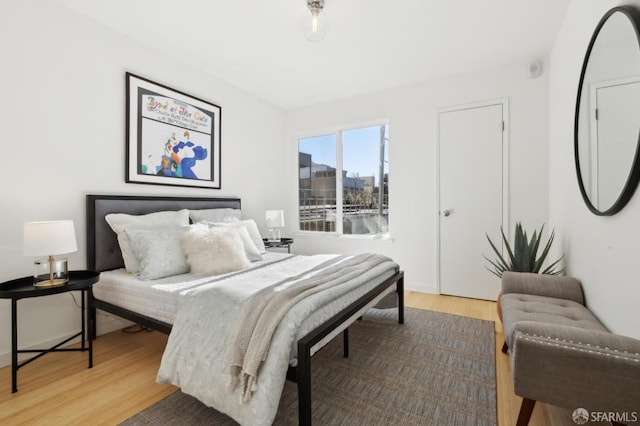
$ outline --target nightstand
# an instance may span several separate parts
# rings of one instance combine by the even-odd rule
[[[92,330],[91,325],[96,319],[91,309],[87,309],[87,304],[91,304],[92,292],[92,285],[99,281],[100,272],[91,271],[69,271],[69,282],[62,285],[53,287],[34,287],[32,276],[0,283],[0,298],[11,299],[12,331],[12,393],[17,392],[17,370],[49,352],[89,351],[88,369],[93,367],[93,347],[92,336],[87,336],[87,329]],[[81,291],[81,331],[48,349],[18,349],[17,328],[17,301],[21,299],[52,295],[72,291]],[[80,348],[59,348],[80,335],[82,343]],[[36,353],[38,354],[18,364],[18,353]]]
[[[285,247],[287,248],[287,252],[290,253],[290,247],[294,242],[293,238],[281,238],[280,241],[270,241],[266,238],[263,238],[263,241],[266,248],[274,248]]]

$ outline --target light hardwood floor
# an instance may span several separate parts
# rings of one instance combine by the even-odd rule
[[[504,342],[504,333],[502,325],[498,317],[495,302],[441,295],[437,295],[414,292],[405,292],[405,305],[407,306],[486,320],[495,322],[497,404],[498,425],[515,425],[519,411],[522,398],[515,395],[511,378],[511,369],[508,355],[502,353],[501,349]],[[528,426],[575,426],[569,410],[537,402]]]
[[[0,425],[113,425],[121,422],[173,392],[176,388],[154,382],[167,336],[157,332],[144,332],[133,334],[114,332],[97,338],[94,349],[94,369],[87,369],[87,353],[51,353],[18,371],[18,391],[15,395],[10,392],[10,367],[0,368]],[[494,302],[412,292],[406,292],[406,306],[488,320],[496,322],[496,367],[498,420],[500,425],[515,425],[521,399],[513,394],[508,357],[500,352],[503,341],[503,330],[497,316]],[[535,407],[530,426],[573,425],[569,411],[539,403]]]

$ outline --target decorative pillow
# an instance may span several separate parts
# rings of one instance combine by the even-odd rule
[[[143,280],[151,280],[189,272],[189,267],[182,249],[182,237],[190,226],[165,226],[158,228],[140,228],[129,226],[124,229],[129,239],[130,248],[139,261],[139,267],[138,277]]]
[[[182,246],[193,275],[200,276],[212,276],[248,268],[252,265],[245,253],[244,245],[237,229],[230,227],[216,227],[210,228],[204,224],[197,224],[190,227],[189,231],[182,236]]]
[[[266,249],[263,241],[259,231],[257,225],[254,220],[249,219],[235,222],[227,223],[209,223],[213,226],[242,227],[246,227],[247,230],[252,241],[260,254],[265,253]]]
[[[223,208],[219,208],[216,209],[189,210],[189,215],[193,223],[198,223],[204,221],[225,223],[239,221],[241,217],[241,209]]]
[[[135,226],[151,228],[157,228],[163,226],[177,226],[189,224],[189,211],[185,209],[178,211],[169,211],[157,212],[144,215],[133,215],[118,213],[109,214],[104,217],[106,221],[117,235],[118,242],[120,247],[126,270],[131,273],[137,273],[140,267],[138,260],[131,250],[128,236],[124,231],[127,226]]]
[[[246,224],[242,223],[238,225],[232,227],[237,229],[239,234],[241,238],[245,249],[245,253],[251,262],[262,260],[262,257],[258,249],[252,239],[247,228]],[[206,223],[209,227],[224,226],[227,224],[213,223],[209,222],[201,222]]]

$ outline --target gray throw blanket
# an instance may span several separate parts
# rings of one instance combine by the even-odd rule
[[[239,385],[243,402],[249,401],[257,383],[257,377],[261,364],[266,360],[272,337],[281,320],[291,307],[304,298],[323,290],[340,285],[361,275],[378,264],[390,260],[386,257],[374,254],[365,254],[347,258],[336,258],[312,275],[305,278],[288,279],[266,288],[253,295],[246,304],[231,334],[226,352],[226,360],[230,369],[229,389],[234,391]]]

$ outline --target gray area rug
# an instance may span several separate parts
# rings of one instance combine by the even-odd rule
[[[495,335],[493,322],[417,309],[406,308],[405,325],[397,324],[397,310],[370,311],[362,321],[357,321],[350,328],[350,357],[346,360],[342,355],[342,337],[337,337],[312,358],[312,408],[314,425],[496,425]],[[170,395],[126,421],[122,425],[237,425],[235,421],[179,391]],[[297,389],[295,383],[286,382],[274,425],[297,425]]]

